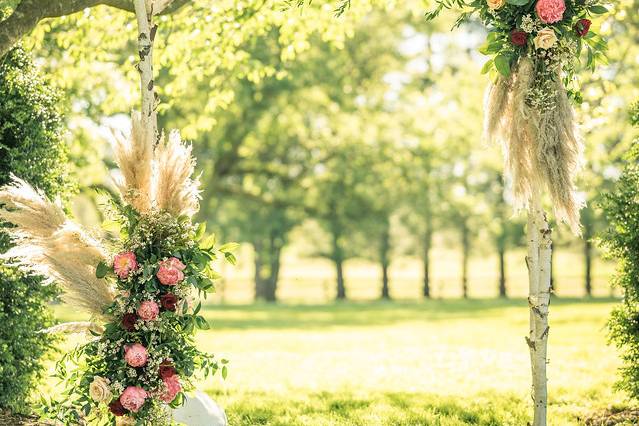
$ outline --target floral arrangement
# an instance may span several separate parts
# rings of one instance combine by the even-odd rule
[[[598,0],[436,0],[436,7],[426,15],[428,19],[434,19],[444,9],[458,8],[462,10],[456,26],[476,16],[488,29],[486,41],[479,51],[491,57],[484,65],[482,72],[491,74],[494,82],[487,97],[485,129],[488,138],[500,140],[505,147],[506,169],[513,183],[515,200],[521,208],[528,203],[534,192],[545,185],[550,191],[558,219],[568,223],[576,233],[579,229],[579,210],[582,204],[572,181],[581,164],[582,144],[575,129],[572,108],[569,100],[581,102],[577,73],[580,69],[581,59],[585,59],[585,66],[593,70],[597,63],[605,63],[606,42],[592,27],[592,18],[607,12],[605,2]]]
[[[103,242],[93,237],[66,217],[58,202],[52,202],[19,178],[0,191],[0,218],[16,225],[9,230],[18,245],[5,256],[20,265],[36,270],[61,285],[66,300],[90,312],[93,318],[92,323],[70,323],[55,327],[49,332],[88,330],[94,338],[68,353],[57,364],[56,376],[67,386],[62,399],[46,401],[45,416],[68,425],[84,422],[99,425],[171,425],[170,409],[181,405],[186,391],[193,389],[196,371],[202,371],[205,378],[219,370],[226,376],[226,360],[219,361],[196,348],[193,337],[195,329],[209,329],[206,319],[200,315],[201,303],[195,303],[196,296],[204,296],[214,289],[213,281],[218,277],[209,264],[219,256],[234,264],[234,243],[215,248],[215,237],[205,237],[205,226],[193,224],[191,218],[198,209],[198,181],[191,178],[195,166],[190,147],[182,142],[177,131],[155,146],[140,124],[140,116],[133,114],[131,139],[119,137],[113,147],[122,176],[117,182],[121,196],[110,196],[108,213],[111,224],[117,224],[119,239],[112,241],[108,251]]]
[[[605,62],[606,41],[591,28],[593,17],[607,13],[606,2],[597,0],[436,0],[437,7],[426,15],[428,19],[433,19],[445,8],[460,7],[463,11],[456,24],[458,25],[474,16],[478,17],[489,30],[485,44],[480,48],[480,52],[491,57],[484,66],[482,73],[495,72],[507,77],[518,62],[519,58],[523,56],[532,58],[536,64],[538,86],[530,94],[530,102],[541,108],[552,108],[552,98],[546,95],[552,90],[552,81],[559,70],[563,75],[565,84],[572,98],[580,103],[581,99],[576,77],[582,52],[586,51],[586,66],[594,69],[597,62]]]

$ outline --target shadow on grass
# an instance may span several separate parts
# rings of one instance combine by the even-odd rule
[[[368,393],[364,396],[343,392],[333,393],[323,392],[299,396],[259,392],[249,392],[228,397],[221,394],[213,394],[213,397],[224,404],[231,425],[251,425],[286,426],[309,425],[317,426],[330,425],[367,426],[388,425],[398,426],[437,425],[445,426],[472,425],[492,426],[501,425],[524,425],[527,421],[527,405],[515,396],[508,394],[478,396],[464,399],[426,394],[402,393]]]
[[[527,308],[527,301],[523,299],[478,299],[464,300],[433,300],[418,302],[392,301],[362,302],[346,302],[318,305],[266,304],[261,303],[249,305],[209,305],[202,309],[215,330],[246,329],[312,329],[348,326],[368,326],[391,325],[405,322],[438,321],[447,321],[472,318],[501,318],[508,308],[521,309]],[[561,298],[552,300],[552,306],[588,305],[610,303],[616,300],[608,298],[593,299]]]

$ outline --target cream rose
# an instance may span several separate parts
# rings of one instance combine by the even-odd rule
[[[89,393],[91,398],[98,403],[103,402],[110,402],[113,396],[109,386],[109,380],[99,376],[95,376],[92,382],[89,387]]]
[[[137,421],[133,418],[129,416],[118,416],[120,417],[116,417],[116,426],[135,426]]]
[[[502,8],[505,4],[505,0],[486,0],[487,2],[488,7],[493,10],[496,10]]]
[[[536,37],[534,38],[534,42],[535,48],[540,49],[547,49],[551,48],[555,45],[558,40],[555,31],[551,28],[544,28],[538,32]]]

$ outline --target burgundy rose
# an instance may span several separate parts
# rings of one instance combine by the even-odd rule
[[[122,416],[126,414],[127,410],[124,408],[119,399],[116,399],[108,405],[109,409],[115,416]]]
[[[130,332],[134,330],[138,318],[136,314],[134,313],[127,313],[122,317],[121,324],[124,329]]]
[[[177,297],[172,293],[168,293],[163,295],[160,297],[160,302],[163,308],[169,311],[175,311],[176,309],[176,305],[178,301]]]
[[[160,365],[159,370],[159,374],[162,379],[166,379],[177,374],[176,370],[173,365],[169,362],[165,361]]]
[[[584,37],[589,31],[591,25],[591,21],[588,19],[581,19],[575,24],[575,28],[574,28],[576,32],[580,37]]]
[[[510,35],[511,43],[516,46],[525,46],[527,43],[527,35],[524,31],[518,30],[513,30]]]

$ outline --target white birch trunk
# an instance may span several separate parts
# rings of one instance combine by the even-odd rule
[[[153,25],[152,21],[153,11],[153,1],[143,0],[134,0],[134,4],[138,26],[138,51],[140,60],[137,67],[140,74],[142,102],[141,109],[141,120],[146,138],[151,138],[151,145],[154,145],[158,140],[157,116],[155,111],[156,101],[154,89],[153,70],[153,43],[157,27]]]
[[[530,351],[532,375],[534,414],[533,426],[547,426],[547,377],[546,373],[547,357],[547,345],[549,329],[548,322],[549,303],[550,299],[551,253],[552,248],[551,231],[544,212],[541,206],[541,196],[537,191],[533,196],[528,214],[528,253],[527,260],[529,276],[529,291],[530,325],[529,335],[527,341]]]

